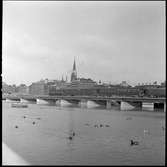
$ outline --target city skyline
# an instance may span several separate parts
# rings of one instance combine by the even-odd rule
[[[30,83],[29,86],[35,83],[43,81],[45,82],[46,80],[50,82],[51,80],[51,82],[56,81],[61,81],[65,82],[64,81],[69,83],[71,82],[72,84],[73,80],[83,79],[84,77],[77,77],[77,72],[75,59],[74,57],[73,68],[71,72],[71,75],[68,80],[67,75],[66,75],[65,80],[63,74],[61,79],[53,79],[43,78],[37,81],[34,81]],[[151,82],[141,83],[140,82],[133,85],[131,85],[128,83],[126,82],[128,81],[123,81],[120,83],[115,83],[115,85],[119,85],[124,83],[124,84],[132,86],[145,85],[158,85],[158,84],[160,85],[166,82],[167,81],[161,82],[154,81],[152,84]],[[109,81],[108,83],[106,82],[104,82],[100,80],[98,81],[94,81],[98,84],[112,84],[110,85],[114,84]],[[4,84],[11,85],[19,86],[23,85],[28,86],[28,85],[24,84],[26,83],[13,84],[9,84],[3,81]],[[84,78],[86,79],[90,79],[92,78]]]
[[[79,77],[91,78],[96,81],[101,80],[105,82],[118,83],[125,80],[130,84],[144,83],[158,81],[158,83],[165,81],[165,2],[156,2],[152,1],[148,2],[120,2],[93,2],[58,2],[54,1],[46,2],[33,2],[29,1],[15,2],[3,2],[3,17],[2,76],[3,81],[9,84],[19,84],[24,83],[28,85],[43,78],[54,79],[60,79],[64,76],[68,75],[69,80],[71,74],[73,61],[75,56],[77,72]]]

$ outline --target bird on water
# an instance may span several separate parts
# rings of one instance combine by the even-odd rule
[[[130,144],[131,146],[134,145],[139,145],[139,142],[138,141],[130,140]]]

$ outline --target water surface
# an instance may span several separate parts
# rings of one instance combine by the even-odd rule
[[[3,142],[30,164],[35,165],[165,165],[165,132],[162,127],[165,123],[165,112],[145,111],[120,111],[116,109],[91,108],[67,107],[61,107],[45,105],[29,104],[29,108],[11,108],[11,103],[3,102]],[[76,134],[71,142],[68,138],[70,130],[74,130]],[[139,141],[139,145],[135,146],[130,146],[130,138]],[[101,126],[103,127],[95,127],[95,125]],[[14,128],[17,124],[18,128]]]

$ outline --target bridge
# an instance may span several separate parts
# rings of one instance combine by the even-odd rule
[[[127,105],[130,107],[145,107],[149,106],[153,108],[156,106],[161,105],[162,107],[162,104],[165,112],[166,110],[166,98],[161,98],[139,97],[133,97],[121,96],[123,97],[117,96],[113,96],[109,97],[105,96],[58,96],[40,95],[15,95],[11,94],[13,95],[4,95],[3,94],[2,99],[7,100],[14,100],[23,102],[32,101],[39,103],[42,102],[53,103],[60,104],[62,100],[64,100],[70,103],[75,104],[80,104],[80,106],[86,106],[88,101],[92,101],[100,105],[106,105],[106,108],[110,109],[112,106],[113,105],[120,105],[121,108],[126,105],[127,107]]]

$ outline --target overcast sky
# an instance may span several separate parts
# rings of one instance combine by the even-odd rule
[[[96,81],[101,80],[105,82],[118,83],[125,80],[132,84],[137,83],[158,81],[158,83],[165,80],[166,59],[165,54],[165,1],[150,1],[144,2],[126,1],[122,2],[102,1],[94,1],[90,2],[86,1],[63,1],[65,2],[51,1],[48,2],[44,1],[18,1],[14,2],[10,1],[3,1],[3,26],[2,71],[3,81],[9,84],[17,84],[24,83],[28,85],[33,82],[46,78],[51,79],[61,79],[62,75],[70,77],[73,63],[75,56],[77,71],[79,77],[91,78]]]

